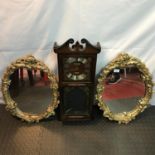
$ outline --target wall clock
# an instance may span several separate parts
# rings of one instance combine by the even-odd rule
[[[95,75],[96,63],[97,53],[99,53],[101,49],[100,45],[98,42],[96,46],[95,46],[89,43],[89,41],[83,38],[79,44],[78,40],[76,43],[73,39],[70,39],[60,46],[55,43],[54,46],[54,50],[58,57],[59,82],[60,100],[60,116],[62,121],[79,120],[87,120],[92,118],[92,107],[94,100],[94,95]]]

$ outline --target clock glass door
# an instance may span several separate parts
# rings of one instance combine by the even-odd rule
[[[82,86],[74,87],[70,86],[70,87],[68,86],[63,89],[63,110],[64,115],[70,115],[74,116],[83,115],[89,115],[89,104],[90,92],[88,86]]]

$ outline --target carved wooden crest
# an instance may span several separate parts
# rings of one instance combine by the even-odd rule
[[[92,45],[89,41],[85,39],[81,39],[81,42],[77,41],[76,42],[72,39],[68,39],[65,43],[60,46],[55,42],[54,47],[54,51],[57,53],[81,53],[85,54],[83,53],[99,53],[101,49],[101,47],[98,41],[96,45]]]

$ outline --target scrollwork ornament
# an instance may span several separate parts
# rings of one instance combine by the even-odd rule
[[[106,66],[103,69],[100,74],[100,77],[98,78],[97,93],[96,98],[98,102],[98,106],[99,106],[102,111],[103,109],[103,115],[109,119],[110,120],[118,121],[118,123],[123,123],[127,124],[128,123],[132,120],[135,119],[136,116],[142,112],[148,107],[150,99],[151,99],[153,91],[153,86],[152,77],[145,65],[145,64],[140,61],[139,59],[129,55],[126,53],[121,53],[111,62]],[[142,74],[142,79],[145,84],[145,96],[140,99],[139,100],[135,108],[132,110],[128,112],[117,113],[117,114],[112,113],[107,105],[103,100],[102,95],[104,91],[104,87],[103,83],[104,83],[108,74],[115,68],[121,68],[130,66],[131,65],[135,65],[139,70]]]
[[[2,80],[2,87],[1,87],[4,100],[6,104],[6,109],[11,112],[11,114],[17,117],[21,118],[21,120],[29,122],[38,122],[43,119],[55,114],[54,110],[56,109],[59,103],[58,96],[59,96],[58,91],[58,86],[57,81],[55,76],[48,68],[44,63],[38,60],[33,56],[32,55],[28,55],[28,56],[18,59],[9,66],[7,68],[4,73]],[[17,69],[22,68],[22,67],[25,68],[30,69],[34,69],[43,70],[47,75],[50,82],[50,86],[51,90],[52,100],[51,102],[45,111],[40,114],[34,114],[26,113],[22,111],[18,108],[18,103],[15,102],[11,97],[9,92],[9,88],[10,82],[11,82],[9,78],[12,73]]]

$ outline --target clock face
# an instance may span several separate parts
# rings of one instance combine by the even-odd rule
[[[67,57],[69,58],[65,58],[64,61],[64,69],[65,79],[68,80],[77,81],[84,80],[88,80],[90,77],[90,70],[91,58],[79,57]]]

